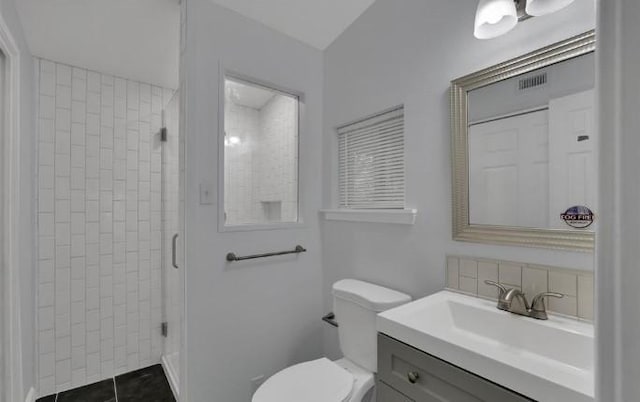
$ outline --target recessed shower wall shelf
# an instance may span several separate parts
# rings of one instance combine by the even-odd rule
[[[246,260],[278,256],[292,254],[299,254],[307,251],[303,246],[297,245],[294,250],[282,251],[278,252],[274,252],[244,256],[237,256],[235,253],[231,252],[226,255],[226,261],[231,262],[243,261]]]

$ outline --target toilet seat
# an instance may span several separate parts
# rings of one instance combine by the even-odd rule
[[[317,360],[306,362],[289,367],[275,374],[261,385],[252,398],[252,402],[344,402],[348,401],[352,393],[355,377],[342,367],[326,358],[322,358]]]

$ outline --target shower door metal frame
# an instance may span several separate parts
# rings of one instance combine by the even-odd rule
[[[164,108],[162,115],[162,126],[160,134],[162,147],[161,154],[161,256],[161,267],[162,317],[161,330],[164,337],[164,345],[162,353],[162,361],[172,390],[181,401],[185,397],[186,389],[181,385],[185,383],[184,351],[185,331],[183,318],[185,311],[185,272],[182,268],[183,263],[178,264],[178,250],[179,244],[184,244],[183,240],[177,241],[179,234],[182,230],[180,221],[181,209],[180,199],[182,190],[180,184],[183,179],[181,175],[181,165],[183,156],[181,152],[182,131],[181,120],[181,90],[177,89]],[[177,135],[176,149],[177,161],[176,167],[178,176],[175,205],[175,231],[167,227],[167,179],[166,162],[168,147],[171,142],[171,136],[176,134],[170,130],[167,115],[167,110],[173,102],[178,102],[177,116],[178,121],[176,125]],[[169,293],[169,286],[176,286],[180,304],[177,310],[177,322],[170,322],[168,301]],[[178,334],[177,350],[179,359],[177,368],[164,359],[168,357],[166,343],[172,341],[171,333]],[[171,284],[166,281],[168,272],[177,272],[178,284]]]

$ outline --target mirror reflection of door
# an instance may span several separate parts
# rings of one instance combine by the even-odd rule
[[[566,224],[560,219],[559,213],[573,206],[588,206],[592,211],[596,211],[597,191],[597,176],[595,151],[598,140],[594,116],[594,90],[579,93],[551,100],[549,107],[549,129],[550,157],[549,164],[552,175],[550,175],[550,197],[549,204],[552,211],[557,212],[550,216],[549,228],[567,228]]]
[[[548,165],[548,110],[541,110],[473,125],[469,129],[469,146],[470,194],[470,221],[475,224],[532,227],[545,227],[549,218],[549,210],[547,201],[549,184]]]
[[[468,127],[469,223],[474,225],[575,230],[561,219],[561,214],[571,207],[583,205],[596,212],[596,151],[597,137],[594,120],[594,61],[592,53],[561,62],[476,89],[469,92]]]

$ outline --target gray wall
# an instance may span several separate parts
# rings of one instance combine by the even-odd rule
[[[35,184],[33,178],[35,120],[33,116],[34,103],[33,90],[33,61],[27,45],[17,12],[14,0],[0,0],[0,12],[10,31],[16,41],[21,53],[21,76],[22,84],[20,90],[21,101],[20,170],[20,215],[19,220],[20,230],[19,271],[21,287],[20,292],[21,298],[23,377],[25,395],[35,383],[34,350],[35,316],[34,269],[34,205],[33,201]]]
[[[473,36],[473,23],[476,1],[379,0],[329,47],[325,54],[325,82],[324,153],[325,157],[324,208],[337,207],[336,126],[399,104],[405,104],[406,182],[406,205],[419,211],[416,224],[412,226],[323,222],[323,253],[325,310],[331,309],[330,287],[333,282],[344,277],[360,278],[401,290],[418,297],[437,291],[444,286],[445,254],[458,254],[511,260],[589,270],[593,269],[593,255],[528,248],[469,244],[451,241],[451,186],[448,89],[451,80],[593,28],[595,23],[594,0],[578,1],[568,8],[555,14],[526,21],[505,36],[489,41],[476,40]],[[334,358],[338,355],[336,331],[325,328],[326,351]]]
[[[247,402],[251,397],[251,378],[261,375],[268,376],[291,364],[321,356],[322,273],[318,215],[321,198],[321,182],[317,177],[322,168],[322,130],[322,53],[206,0],[188,0],[187,5],[186,49],[183,55],[185,100],[186,170],[186,253],[186,334],[187,381],[182,388],[190,401]],[[300,139],[300,192],[304,225],[294,229],[218,233],[218,147],[221,68],[282,88],[303,93]],[[224,260],[226,252],[233,251],[242,254],[288,249],[303,244],[310,251],[299,256],[265,259],[242,263],[227,264]],[[212,205],[200,205],[199,186],[204,183],[213,189]]]

